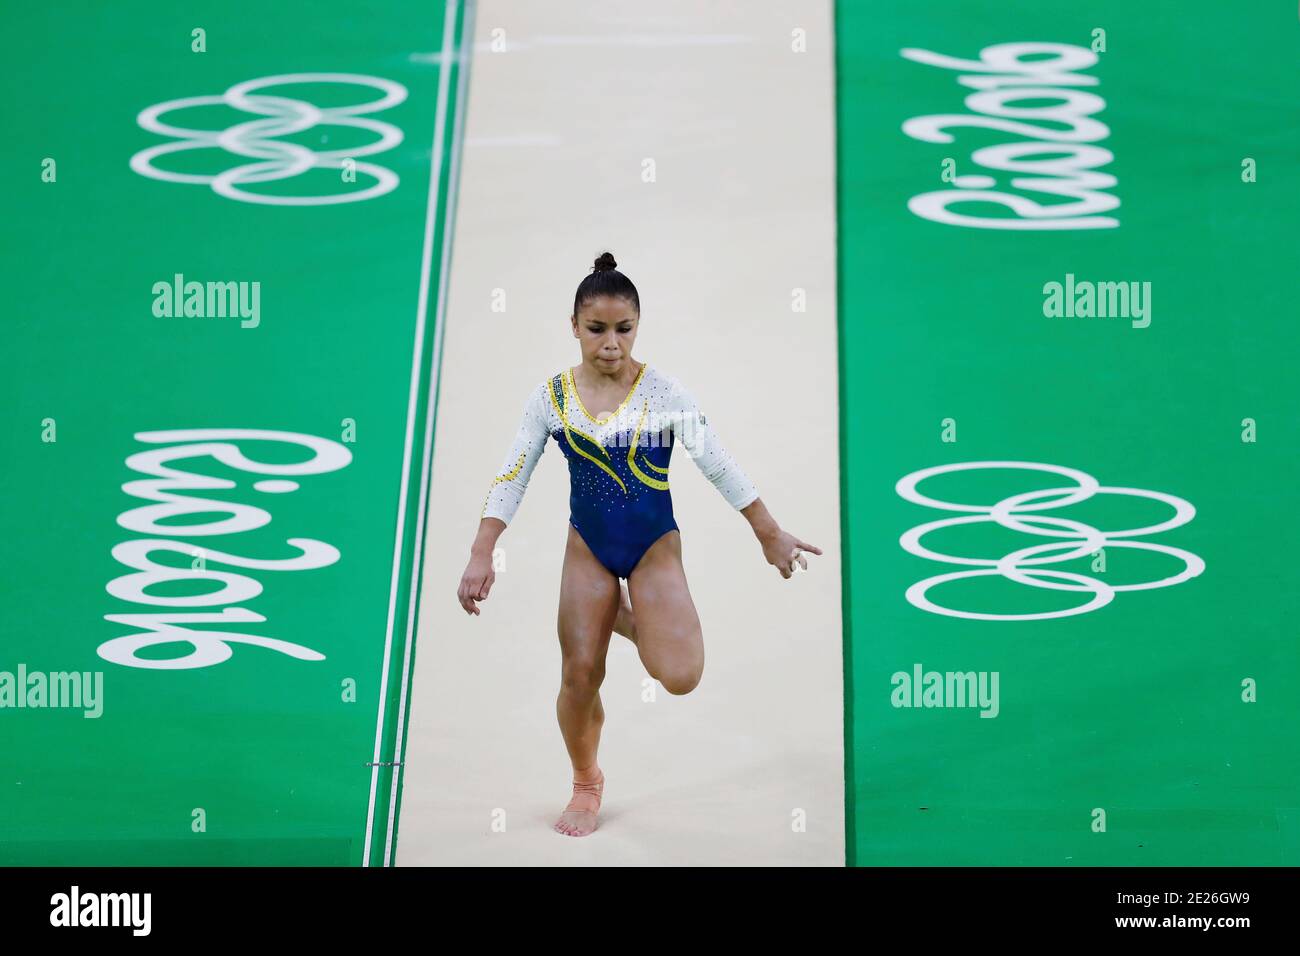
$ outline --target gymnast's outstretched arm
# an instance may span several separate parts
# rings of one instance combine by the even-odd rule
[[[753,482],[724,447],[716,431],[701,411],[692,393],[675,379],[668,405],[668,425],[704,475],[718,490],[726,500],[748,520],[762,548],[765,559],[787,579],[793,576],[796,564],[806,571],[808,563],[801,553],[823,554],[821,549],[803,541],[781,529],[762,501]]]
[[[527,400],[514,440],[488,490],[481,513],[480,524],[471,548],[470,558],[458,588],[457,596],[460,604],[470,614],[480,614],[476,602],[487,598],[496,577],[491,563],[497,540],[504,531],[520,505],[533,470],[545,449],[548,431],[544,386],[538,386]]]

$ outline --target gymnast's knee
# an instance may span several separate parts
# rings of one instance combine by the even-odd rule
[[[598,692],[605,675],[604,661],[594,654],[570,654],[565,657],[562,667],[562,688],[565,692],[585,697]]]
[[[687,694],[697,687],[702,677],[703,666],[702,662],[697,665],[672,665],[661,669],[660,673],[655,676],[661,685],[671,694],[680,696]]]

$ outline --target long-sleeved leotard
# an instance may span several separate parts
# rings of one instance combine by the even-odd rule
[[[599,420],[582,405],[570,369],[540,384],[529,396],[514,442],[486,497],[481,517],[495,517],[508,524],[519,506],[532,473],[545,448],[547,437],[554,438],[569,462],[571,484],[570,522],[601,563],[619,578],[627,578],[646,551],[661,535],[676,528],[667,478],[673,445],[679,440],[705,476],[736,510],[745,508],[759,496],[756,487],[723,446],[692,395],[676,378],[644,363],[628,395],[618,410]]]

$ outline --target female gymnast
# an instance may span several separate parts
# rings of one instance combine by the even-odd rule
[[[556,712],[574,772],[573,797],[552,828],[565,835],[584,836],[595,830],[605,782],[596,757],[605,713],[599,695],[612,631],[632,640],[648,673],[671,694],[687,694],[700,682],[704,663],[702,629],[683,570],[680,533],[674,519],[667,478],[672,447],[679,440],[705,476],[750,523],[767,561],[787,579],[808,566],[802,552],[823,553],[780,528],[766,509],[753,484],[724,448],[692,396],[675,377],[630,356],[640,323],[638,291],[606,251],[578,286],[571,318],[572,334],[580,343],[582,363],[539,384],[529,396],[519,429],[502,467],[490,485],[470,558],[458,588],[458,600],[467,613],[477,615],[495,580],[491,553],[518,507],[549,435],[568,458],[571,484],[569,528],[560,585],[558,632],[562,656],[562,678]]]

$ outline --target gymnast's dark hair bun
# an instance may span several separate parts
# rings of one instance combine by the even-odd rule
[[[629,278],[617,269],[617,262],[611,253],[606,251],[595,260],[591,273],[580,282],[575,296],[574,317],[586,302],[603,296],[608,297],[622,298],[628,301],[639,315],[640,309],[639,296],[635,287]]]

